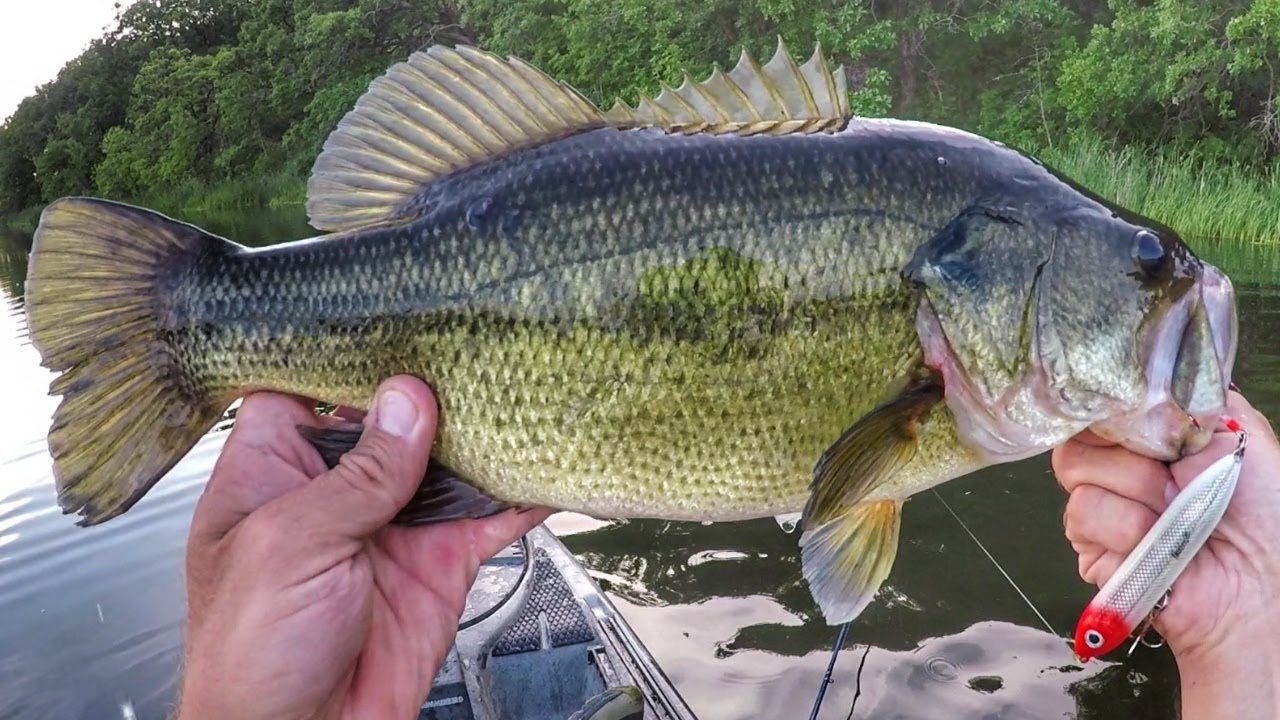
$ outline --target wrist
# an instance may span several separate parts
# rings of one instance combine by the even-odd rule
[[[1280,643],[1280,621],[1266,613],[1259,613],[1245,619],[1241,619],[1216,637],[1182,648],[1170,646],[1176,658],[1180,678],[1182,711],[1180,717],[1184,720],[1215,720],[1226,717],[1236,720],[1268,720],[1280,717]]]

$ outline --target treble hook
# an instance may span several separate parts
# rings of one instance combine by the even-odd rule
[[[1137,630],[1135,638],[1125,655],[1131,656],[1139,644],[1149,648],[1156,649],[1164,646],[1165,642],[1162,636],[1152,628],[1155,619],[1168,604],[1171,594],[1171,590],[1166,590]],[[1150,641],[1147,635],[1154,635],[1155,639]]]

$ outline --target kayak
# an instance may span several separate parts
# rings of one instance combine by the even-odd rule
[[[542,524],[483,565],[467,599],[456,640],[433,682],[431,693],[418,712],[421,720],[697,720],[660,666],[576,557]]]

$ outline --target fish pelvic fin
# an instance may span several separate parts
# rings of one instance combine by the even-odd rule
[[[573,88],[516,57],[503,57],[468,46],[434,46],[415,53],[374,80],[328,138],[314,164],[308,184],[306,208],[312,227],[336,231],[408,221],[430,210],[422,205],[421,191],[434,180],[500,156],[606,126],[620,129],[657,128],[666,132],[746,135],[833,132],[843,129],[851,117],[843,66],[831,71],[819,46],[805,64],[796,63],[780,38],[774,57],[762,66],[744,50],[735,68],[726,74],[717,69],[707,80],[695,84],[687,75],[679,89],[665,87],[657,98],[645,97],[633,108],[620,101],[606,114]]]
[[[436,458],[432,456],[422,481],[414,495],[392,520],[394,524],[411,525],[429,524],[454,520],[486,517],[511,509],[512,505],[491,498]],[[331,469],[338,465],[343,455],[355,447],[363,431],[363,424],[349,423],[340,426],[323,428],[299,426],[299,432],[320,454],[327,467]]]
[[[125,512],[168,472],[221,416],[222,409],[186,371],[181,360],[165,338],[166,284],[178,278],[206,252],[224,252],[237,246],[194,227],[136,207],[90,198],[64,198],[45,207],[35,234],[26,286],[25,309],[31,338],[46,368],[61,374],[50,385],[50,395],[61,395],[48,436],[58,500],[65,514],[80,513],[80,526],[95,525]]]
[[[944,397],[941,383],[936,374],[930,373],[913,380],[902,392],[858,420],[825,452],[815,468],[810,496],[802,515],[803,533],[800,540],[803,573],[813,596],[830,625],[854,620],[870,602],[889,573],[896,553],[902,502],[895,499],[866,500],[876,489],[902,471],[916,454],[917,421]]]

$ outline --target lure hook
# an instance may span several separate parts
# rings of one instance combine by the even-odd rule
[[[1126,654],[1131,656],[1139,644],[1149,648],[1156,649],[1163,647],[1165,643],[1164,639],[1153,628],[1154,621],[1167,605],[1171,595],[1171,589],[1165,591],[1146,618],[1136,631],[1136,635]],[[1155,639],[1148,639],[1148,636],[1154,636]]]

